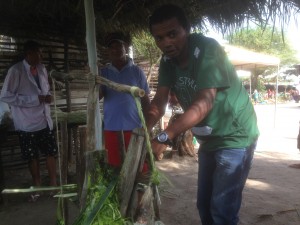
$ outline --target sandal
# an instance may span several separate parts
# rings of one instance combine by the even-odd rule
[[[48,193],[48,197],[51,198],[56,198],[58,194],[59,195],[63,192],[61,192],[57,190],[53,190],[55,191],[51,191]]]
[[[33,194],[31,194],[28,198],[28,202],[35,202],[39,199],[41,195],[37,193]]]

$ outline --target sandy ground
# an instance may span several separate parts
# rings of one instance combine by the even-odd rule
[[[261,135],[259,141],[254,157],[253,165],[243,193],[243,200],[240,215],[240,225],[300,225],[300,170],[289,166],[295,164],[300,164],[300,153],[296,146],[296,138],[298,134],[300,104],[291,103],[290,104],[283,105],[276,107],[276,117],[274,113],[274,106],[255,106],[258,117],[259,126],[261,131]],[[158,168],[167,176],[174,186],[169,185],[164,182],[160,186],[160,193],[162,203],[160,207],[161,220],[166,225],[192,225],[201,224],[196,207],[196,197],[198,164],[195,158],[174,156],[171,158],[166,158],[157,163]],[[28,203],[24,196],[10,196],[5,198],[5,202],[0,205],[0,225],[55,225],[57,203],[55,199],[44,196],[35,203]],[[9,178],[6,185],[28,186],[31,181],[23,179],[28,176],[27,171],[14,171],[6,172],[5,176]],[[70,209],[70,223],[71,225],[75,215],[78,210],[75,205],[69,203]]]

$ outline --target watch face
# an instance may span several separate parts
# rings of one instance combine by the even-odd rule
[[[168,137],[167,133],[163,132],[159,134],[158,135],[158,141],[163,143],[167,141]]]

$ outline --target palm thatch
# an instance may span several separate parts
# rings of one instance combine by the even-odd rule
[[[300,4],[300,0],[108,0],[95,0],[94,5],[96,20],[96,26],[98,43],[102,43],[103,33],[115,29],[133,32],[137,30],[146,30],[148,27],[148,17],[155,8],[164,3],[170,2],[175,3],[183,7],[187,14],[192,24],[201,28],[205,27],[205,22],[211,23],[215,28],[223,33],[229,32],[242,25],[246,21],[254,21],[262,26],[275,18],[280,18],[281,24],[286,24],[294,13],[299,13]],[[83,0],[13,0],[13,1],[0,1],[0,34],[15,37],[32,36],[36,38],[58,37],[71,39],[80,41],[84,41],[85,35],[85,21]]]

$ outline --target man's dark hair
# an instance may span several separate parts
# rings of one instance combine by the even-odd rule
[[[165,4],[156,9],[150,17],[149,20],[149,29],[152,34],[152,25],[164,22],[165,21],[174,18],[176,18],[178,21],[187,32],[191,31],[190,30],[190,24],[183,10],[183,9],[176,5],[172,4]]]
[[[29,40],[24,43],[23,51],[25,55],[30,51],[38,51],[40,48],[40,44],[38,42],[31,40]]]

